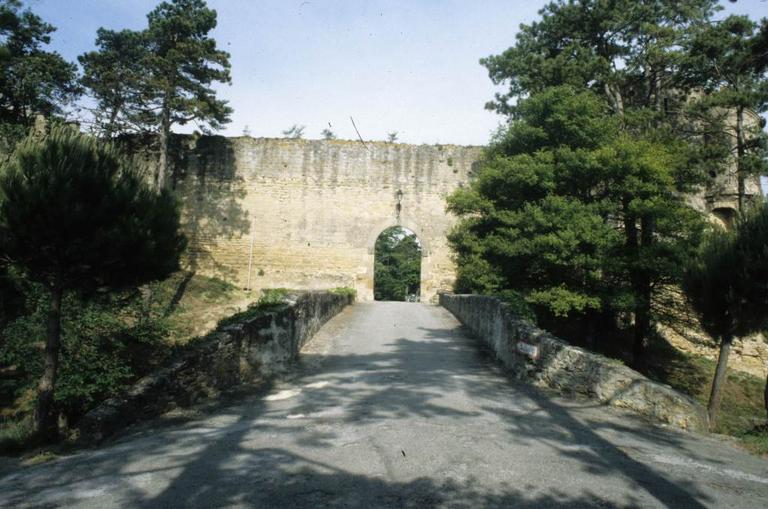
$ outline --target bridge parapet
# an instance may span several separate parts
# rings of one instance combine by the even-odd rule
[[[699,403],[665,385],[652,381],[619,362],[571,345],[538,328],[530,322],[516,317],[509,311],[508,305],[491,296],[440,294],[440,304],[456,316],[474,336],[483,341],[518,379],[530,381],[537,385],[555,389],[564,394],[577,394],[595,399],[605,404],[628,409],[661,422],[682,428],[703,431],[707,430],[706,412]]]

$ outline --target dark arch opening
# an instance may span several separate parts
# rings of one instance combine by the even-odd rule
[[[733,208],[722,207],[716,208],[711,213],[718,222],[722,226],[727,230],[732,229],[735,223],[737,215],[737,211]]]
[[[419,301],[420,296],[422,246],[416,234],[405,228],[396,226],[385,229],[378,237],[375,244],[374,261],[374,299],[385,301]]]

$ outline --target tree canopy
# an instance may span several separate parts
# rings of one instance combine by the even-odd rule
[[[486,106],[508,117],[508,124],[494,137],[471,187],[456,192],[449,201],[449,209],[463,218],[449,238],[459,261],[457,289],[490,292],[519,291],[541,314],[573,318],[594,326],[596,316],[627,315],[634,321],[634,360],[641,361],[644,344],[654,318],[654,303],[663,288],[679,282],[686,262],[694,253],[703,229],[702,217],[683,197],[685,193],[704,190],[727,166],[731,141],[724,132],[723,123],[693,99],[704,92],[690,76],[707,70],[691,48],[718,8],[716,0],[634,2],[630,1],[558,0],[544,6],[537,21],[521,27],[514,45],[501,54],[481,59],[494,83],[509,87]]]
[[[64,108],[80,95],[80,89],[77,83],[77,70],[75,65],[66,61],[58,53],[45,50],[55,28],[28,9],[24,10],[19,0],[0,0],[0,135],[6,152],[10,152],[14,142],[24,137],[36,114],[41,114],[50,117],[61,114]]]
[[[128,131],[154,132],[159,134],[159,162],[154,182],[160,187],[167,185],[169,138],[172,126],[194,123],[203,131],[219,129],[228,122],[232,111],[225,100],[219,99],[213,87],[217,83],[231,83],[229,53],[218,48],[215,40],[208,35],[217,25],[217,12],[209,8],[204,0],[170,0],[160,4],[147,15],[147,28],[137,32],[126,30],[116,32],[100,29],[97,38],[97,50],[81,55],[80,61],[84,69],[83,83],[105,113],[96,116],[98,124],[108,135]]]
[[[52,406],[59,354],[61,302],[66,291],[82,294],[131,287],[164,277],[178,268],[179,257],[186,241],[179,231],[179,213],[177,204],[167,191],[156,192],[149,188],[142,177],[115,148],[83,135],[69,127],[57,127],[42,139],[30,138],[19,145],[13,157],[0,174],[0,252],[5,260],[20,269],[31,280],[41,283],[51,293],[45,370],[38,389],[37,430],[47,436],[56,434],[56,415]]]
[[[375,246],[374,286],[374,299],[381,300],[406,301],[410,296],[418,296],[420,291],[421,271],[421,246],[415,234],[401,227],[393,227],[385,230],[377,239]]]

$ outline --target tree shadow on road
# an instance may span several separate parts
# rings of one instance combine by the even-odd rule
[[[602,435],[607,431],[619,432],[637,442],[660,443],[688,457],[692,455],[682,434],[661,434],[642,420],[589,420],[582,411],[594,403],[566,402],[508,378],[460,329],[428,329],[426,342],[395,336],[384,351],[362,354],[310,356],[276,386],[272,394],[288,394],[284,400],[258,396],[217,411],[214,416],[135,437],[5,478],[0,493],[0,506],[86,504],[91,497],[115,497],[110,502],[130,507],[221,507],[237,505],[260,507],[634,507],[651,503],[672,507],[700,507],[713,501],[692,482],[681,483],[637,460]],[[337,451],[354,444],[340,429],[354,429],[359,435],[355,440],[375,440],[383,425],[394,426],[401,420],[416,424],[429,423],[465,428],[486,422],[492,432],[524,448],[534,444],[546,446],[558,461],[567,461],[594,478],[594,486],[618,477],[635,490],[620,497],[582,487],[577,494],[561,488],[562,479],[542,477],[536,486],[513,484],[514,478],[494,484],[474,470],[463,476],[426,472],[414,476],[420,457],[391,449],[359,461],[390,462],[382,475],[364,475],[355,465],[326,458],[344,458]],[[469,409],[456,403],[449,395],[465,392],[475,404]],[[509,458],[510,469],[526,469],[517,458]]]

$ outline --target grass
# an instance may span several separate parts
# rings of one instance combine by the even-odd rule
[[[196,337],[202,336],[214,329],[223,318],[235,314],[248,307],[254,299],[252,294],[218,278],[207,277],[183,272],[179,272],[162,282],[155,285],[153,296],[154,306],[168,318],[171,332],[170,343],[176,345],[183,344]]]
[[[275,289],[267,289],[263,290],[261,297],[256,303],[252,303],[244,310],[219,320],[218,326],[224,326],[244,321],[255,317],[267,311],[278,309],[285,306],[287,298],[290,292],[287,288],[277,288]]]
[[[348,287],[337,287],[330,290],[331,293],[351,297],[352,299],[356,298],[357,293],[355,289]]]
[[[0,420],[0,455],[15,455],[36,445],[33,433],[33,424],[30,416],[23,416],[19,418],[12,418]]]
[[[768,456],[768,428],[764,400],[765,380],[737,370],[729,369],[727,381],[723,389],[722,401],[713,432],[734,437],[748,450],[758,455]],[[694,398],[706,407],[716,364],[715,361],[699,356],[689,355],[678,351],[667,343],[659,340],[649,349],[647,367],[642,370],[649,378],[669,385],[675,389]]]
[[[195,338],[206,334],[215,328],[220,320],[247,308],[253,299],[252,294],[220,279],[202,276],[187,272],[177,272],[165,280],[151,285],[151,301],[152,319],[161,320],[168,325],[168,334],[165,347],[181,346]],[[0,455],[18,455],[32,451],[39,445],[32,435],[32,417],[35,395],[34,381],[22,380],[0,380],[6,385],[16,383],[29,383],[28,387],[8,392],[17,396],[6,398],[9,394],[2,393],[3,398],[0,402]],[[157,349],[145,352],[148,356],[145,367],[147,371],[153,368],[153,361],[159,361]],[[125,309],[116,309],[115,313],[125,313]],[[128,314],[124,317],[128,321],[134,319]]]

